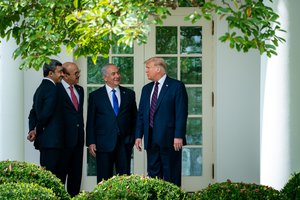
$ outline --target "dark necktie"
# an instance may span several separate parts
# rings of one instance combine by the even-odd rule
[[[70,88],[71,96],[72,101],[74,106],[77,111],[78,111],[78,100],[74,92],[73,86],[72,85],[68,88]]]
[[[119,107],[118,103],[118,99],[116,95],[116,90],[114,89],[113,88],[112,92],[113,106],[116,117],[118,115]]]
[[[158,92],[158,88],[159,82],[155,82],[155,85],[151,100],[150,109],[149,123],[151,128],[152,127],[153,129],[153,118],[156,105]]]

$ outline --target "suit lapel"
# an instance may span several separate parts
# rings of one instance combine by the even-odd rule
[[[146,111],[147,109],[149,113],[150,108],[151,104],[150,106],[151,102],[151,94],[154,84],[154,82],[151,82],[151,85],[150,83],[148,89],[147,87],[148,91],[146,93],[147,97],[146,95],[147,102],[146,107]]]
[[[60,83],[59,82],[58,87],[60,87],[60,91],[61,90],[64,97],[63,98],[67,99],[68,104],[74,108],[75,111],[75,109],[74,105],[66,90],[64,86],[62,86],[64,85]]]
[[[115,116],[114,110],[111,104],[110,100],[108,96],[107,91],[105,86],[104,86],[100,88],[99,91],[100,98],[98,99],[102,100],[101,104],[102,103],[104,104],[104,108],[107,108],[110,112],[111,113]]]
[[[79,96],[79,109],[83,107],[83,92],[81,88],[82,87],[77,86],[79,85],[74,85],[75,88]],[[73,104],[72,101],[71,103]],[[74,108],[75,110],[75,107]]]
[[[155,111],[157,110],[164,97],[166,94],[169,87],[169,80],[167,76],[166,78],[159,94],[156,104]]]
[[[129,98],[126,98],[126,96],[127,94],[122,86],[119,86],[120,92],[120,97],[121,99],[120,100],[121,102],[119,110],[119,113],[123,110],[125,105],[126,105],[126,100]]]

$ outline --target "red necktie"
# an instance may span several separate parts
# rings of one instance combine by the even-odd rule
[[[76,110],[77,112],[78,110],[78,100],[74,92],[72,84],[70,87],[71,97],[73,104]]]
[[[158,92],[158,88],[159,82],[155,82],[155,86],[152,96],[151,100],[150,109],[149,121],[150,127],[154,128],[153,127],[153,118],[156,105]]]

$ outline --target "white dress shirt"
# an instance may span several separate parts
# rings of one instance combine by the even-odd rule
[[[120,108],[121,99],[120,95],[120,91],[119,87],[113,88],[112,88],[107,85],[105,85],[108,96],[112,106],[113,108],[113,105],[112,92],[113,94],[112,90],[115,89],[116,91],[115,93],[117,97],[118,101],[118,104]]]

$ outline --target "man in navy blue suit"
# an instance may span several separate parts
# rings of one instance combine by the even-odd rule
[[[34,141],[34,147],[40,151],[40,165],[44,167],[50,171],[58,177],[61,178],[61,173],[59,165],[61,152],[64,145],[64,136],[62,130],[62,117],[60,112],[61,108],[60,103],[58,99],[58,92],[56,84],[60,82],[63,76],[62,68],[62,64],[58,61],[54,59],[49,63],[44,64],[43,68],[43,72],[44,78],[39,86],[36,91],[33,98],[33,105],[29,115],[29,131],[27,139],[32,142]]]
[[[166,62],[161,58],[157,57],[153,57],[145,61],[147,78],[152,81],[143,87],[139,106],[136,129],[136,135],[135,146],[140,152],[142,148],[142,139],[144,136],[144,147],[147,152],[147,169],[149,177],[157,177],[180,186],[181,186],[181,168],[182,148],[186,143],[186,127],[188,111],[188,98],[185,86],[182,82],[171,78],[166,75]]]
[[[69,194],[73,197],[79,193],[81,184],[83,158],[84,136],[83,103],[84,105],[84,91],[82,87],[78,84],[80,75],[80,71],[78,67],[75,63],[71,62],[67,62],[62,65],[64,74],[64,77],[61,82],[57,84],[61,106],[61,112],[63,119],[64,144],[64,148],[62,153],[61,166],[63,183],[67,183],[67,190]]]
[[[97,182],[108,179],[113,176],[114,168],[115,166],[116,173],[120,175],[125,174],[130,174],[130,165],[132,149],[134,144],[134,133],[137,109],[135,98],[135,93],[133,90],[120,86],[121,76],[119,72],[119,68],[113,64],[106,64],[101,70],[102,76],[105,82],[104,86],[89,94],[87,122],[86,133],[87,134],[86,143],[89,149],[89,153],[96,158],[97,166]]]

